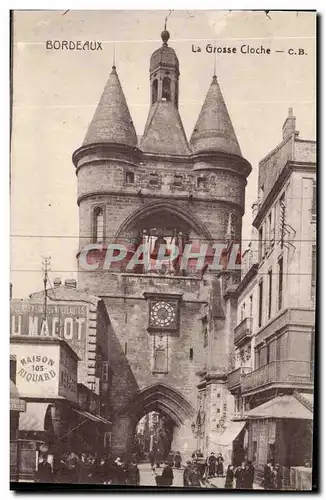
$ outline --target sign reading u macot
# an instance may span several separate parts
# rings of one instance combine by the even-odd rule
[[[63,304],[47,304],[46,317],[44,321],[44,304],[25,301],[12,300],[11,305],[11,336],[33,336],[60,337],[68,342],[82,360],[85,356],[86,346],[87,308],[88,306],[72,304],[67,305]]]

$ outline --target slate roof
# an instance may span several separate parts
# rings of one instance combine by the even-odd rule
[[[216,77],[215,75],[210,86],[189,143],[195,153],[209,151],[215,151],[225,153],[233,154],[241,156],[241,152],[225,102]]]
[[[145,152],[172,155],[191,155],[191,150],[189,146],[178,110],[172,101],[162,100],[155,103],[150,110],[142,139],[139,147]]]
[[[92,120],[90,124],[83,143],[83,146],[98,143],[115,143],[133,146],[137,146],[137,136],[120,82],[115,66],[114,65]]]

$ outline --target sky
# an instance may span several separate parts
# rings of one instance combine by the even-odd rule
[[[13,101],[11,157],[11,277],[14,298],[25,297],[42,287],[41,261],[44,256],[51,256],[50,280],[76,277],[76,254],[78,250],[78,233],[77,180],[71,158],[73,151],[80,147],[111,70],[114,50],[116,66],[137,134],[142,136],[149,108],[149,62],[151,54],[162,44],[160,37],[167,11],[41,11],[15,11],[13,30]],[[315,88],[316,84],[315,37],[315,14],[307,12],[276,12],[206,11],[179,11],[171,12],[168,20],[169,44],[177,53],[180,65],[180,100],[179,109],[186,133],[190,137],[211,81],[214,70],[214,56],[205,51],[206,44],[237,48],[237,54],[219,54],[216,59],[216,73],[243,155],[253,167],[246,190],[246,206],[243,221],[243,240],[250,240],[252,218],[251,207],[257,196],[258,162],[282,140],[282,128],[289,106],[293,109],[301,139],[315,139]],[[103,51],[58,51],[46,49],[46,40],[96,40],[102,43]],[[241,45],[270,48],[271,55],[240,54]],[[304,50],[304,55],[288,55],[289,48]],[[192,53],[192,45],[201,47],[201,52]]]

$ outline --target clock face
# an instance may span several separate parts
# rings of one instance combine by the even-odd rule
[[[152,326],[159,328],[169,328],[174,326],[176,318],[176,309],[175,305],[165,301],[159,301],[152,304],[150,315],[150,322]]]

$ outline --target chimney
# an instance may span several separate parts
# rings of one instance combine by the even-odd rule
[[[61,278],[55,278],[53,283],[55,288],[59,287],[60,286],[62,282],[61,283]]]
[[[77,283],[75,279],[66,279],[65,282],[65,287],[67,288],[71,288],[76,289],[77,287]]]
[[[288,112],[288,116],[285,121],[282,128],[283,136],[283,140],[287,138],[293,134],[293,133],[297,133],[295,134],[298,135],[298,132],[296,130],[296,119],[294,115],[293,117],[293,109],[289,108]]]

